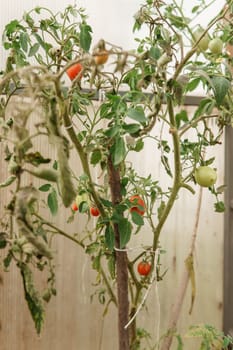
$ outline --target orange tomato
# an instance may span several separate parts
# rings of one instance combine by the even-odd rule
[[[74,211],[78,211],[78,207],[75,201],[72,205],[72,210]]]
[[[76,64],[75,64],[68,68],[66,71],[67,74],[70,79],[73,80],[74,80],[78,75],[80,80],[82,76],[82,72],[83,68],[82,64],[78,63]]]
[[[106,64],[105,63],[107,62],[109,55],[107,51],[105,50],[101,51],[99,51],[99,53],[94,56],[94,58],[96,65]]]
[[[143,276],[147,276],[150,272],[151,268],[151,264],[149,262],[145,261],[141,261],[141,263],[140,261],[137,267],[138,273]]]
[[[130,208],[130,212],[136,212],[140,215],[143,216],[145,212],[145,206],[146,208],[144,200],[138,195],[134,195],[130,197],[129,201],[133,204],[135,205]]]

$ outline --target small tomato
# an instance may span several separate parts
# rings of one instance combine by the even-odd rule
[[[96,65],[101,65],[106,63],[108,59],[109,55],[107,51],[105,50],[99,52],[97,52],[99,53],[95,55],[94,58]]]
[[[217,175],[216,170],[208,166],[200,166],[200,167],[196,169],[194,176],[197,183],[198,184],[203,187],[209,187],[215,184],[215,183],[217,179]]]
[[[205,34],[199,42],[197,46],[200,51],[206,51],[208,47],[209,42],[209,38],[208,34]],[[204,33],[204,29],[202,29],[201,27],[197,29],[193,34],[195,41],[195,42],[198,41],[203,34]]]
[[[90,209],[90,213],[91,215],[96,217],[100,215],[99,209],[96,207],[91,207]]]
[[[209,49],[212,53],[217,55],[222,53],[223,47],[223,43],[221,39],[216,37],[216,38],[213,39],[209,42],[208,47]]]
[[[75,201],[72,205],[72,210],[74,211],[78,211],[78,207]]]
[[[66,70],[66,72],[68,76],[71,79],[69,80],[73,80],[78,76],[80,80],[82,76],[83,67],[82,64],[78,63],[77,63],[73,65]]]
[[[151,264],[149,262],[145,261],[140,261],[137,267],[137,269],[138,273],[143,276],[147,276],[150,272],[151,268]]]
[[[138,195],[134,195],[130,197],[129,201],[133,204],[135,205],[130,208],[130,212],[136,212],[140,215],[143,216],[145,212],[145,203],[143,199]]]

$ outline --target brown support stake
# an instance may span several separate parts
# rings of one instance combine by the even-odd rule
[[[127,252],[123,251],[116,250],[115,254],[116,260],[116,279],[117,285],[118,307],[118,328],[119,346],[119,350],[130,350],[129,337],[129,330],[124,327],[128,323],[129,317],[129,309],[128,286],[128,269]],[[108,162],[109,183],[111,192],[112,202],[114,206],[120,203],[122,199],[121,192],[121,185],[120,172],[118,167],[114,167],[111,157],[109,157]],[[120,249],[120,239],[119,226],[116,222],[113,227],[114,227],[115,239],[115,244],[116,248]]]

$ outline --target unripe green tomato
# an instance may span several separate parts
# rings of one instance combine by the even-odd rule
[[[217,179],[217,174],[216,170],[208,166],[201,166],[195,170],[195,172],[194,176],[197,183],[198,184],[203,187],[209,187],[215,184]]]
[[[223,49],[223,43],[221,39],[219,38],[215,38],[211,40],[208,45],[209,50],[214,54],[221,54]]]
[[[207,34],[205,34],[203,38],[200,41],[197,46],[200,51],[206,51],[208,47],[209,42],[209,38]],[[196,30],[193,34],[195,41],[198,41],[202,34],[203,34],[204,30],[200,28]]]

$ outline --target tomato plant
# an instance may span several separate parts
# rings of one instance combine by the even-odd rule
[[[137,317],[154,282],[162,282],[168,276],[160,271],[164,268],[162,257],[162,237],[166,232],[165,225],[181,191],[187,191],[195,197],[196,183],[208,189],[217,201],[217,212],[224,211],[224,204],[221,200],[221,192],[214,186],[218,183],[215,157],[209,157],[208,150],[220,145],[220,141],[226,126],[232,125],[233,104],[232,77],[230,70],[220,63],[224,59],[230,68],[233,59],[222,48],[232,41],[232,28],[223,22],[233,0],[204,28],[197,28],[191,18],[208,8],[205,1],[198,2],[187,17],[182,3],[146,0],[135,15],[133,31],[146,33],[143,38],[137,37],[135,50],[121,48],[117,45],[100,40],[97,44],[92,42],[92,30],[84,10],[70,5],[62,13],[53,14],[51,10],[40,7],[23,14],[22,19],[12,21],[6,25],[3,35],[3,46],[9,53],[0,83],[1,95],[5,96],[0,102],[0,138],[5,168],[3,174],[7,174],[0,185],[1,189],[9,186],[9,200],[1,217],[0,248],[5,249],[3,265],[7,270],[12,263],[19,269],[22,277],[26,299],[38,333],[43,325],[45,304],[55,293],[54,247],[58,235],[70,240],[87,254],[98,277],[95,284],[100,302],[105,305],[105,315],[111,303],[115,306],[118,319],[118,345],[120,350],[146,348],[138,332],[140,321]],[[76,232],[69,234],[56,221],[56,215],[64,216],[64,207],[87,214],[81,217],[88,222]],[[199,104],[188,112],[185,107],[187,94],[197,92],[200,85],[205,93]],[[177,311],[173,324],[168,326],[167,335],[162,338],[161,350],[169,349],[179,315]],[[46,273],[47,284],[45,290],[36,292],[35,267]],[[191,242],[191,251],[187,259],[188,279],[193,280],[195,240]],[[139,249],[131,250],[134,245],[136,235],[147,238],[146,244],[141,240]],[[55,152],[51,155],[41,146],[52,144]],[[43,208],[46,203],[52,217],[46,218]],[[75,82],[75,78],[79,81],[85,74],[85,88]],[[149,154],[151,169],[144,166],[144,161]],[[67,225],[78,218],[72,214],[67,220]],[[104,65],[111,54],[112,65]],[[6,112],[11,108],[14,112],[9,119]],[[66,74],[72,82],[66,86],[65,79]],[[160,345],[157,338],[158,344],[150,344],[151,349]],[[98,216],[98,220],[89,220],[91,216]],[[150,170],[157,169],[159,160],[159,173]],[[32,114],[38,110],[38,119]],[[222,44],[215,40],[220,37]],[[90,228],[89,221],[95,226]]]

